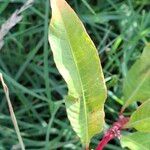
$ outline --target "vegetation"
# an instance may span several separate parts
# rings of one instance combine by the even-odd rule
[[[0,52],[0,71],[3,75],[6,82],[9,88],[11,100],[21,133],[26,149],[83,149],[79,139],[72,129],[66,115],[66,111],[64,103],[64,96],[67,95],[67,88],[66,84],[60,75],[53,60],[53,56],[48,45],[48,27],[50,15],[48,0],[44,2],[36,0],[33,6],[22,13],[23,19],[19,24],[8,33],[4,40],[4,45]],[[142,50],[149,40],[150,25],[149,5],[149,1],[117,1],[119,0],[113,1],[109,0],[105,1],[80,1],[72,0],[70,3],[85,25],[88,32],[95,44],[100,55],[104,74],[108,92],[108,97],[105,104],[106,124],[107,129],[118,117],[118,113],[123,106],[123,99],[122,94],[123,80],[126,76],[128,77],[127,73],[132,64],[140,57]],[[18,141],[11,119],[3,92],[1,88],[0,115],[0,149],[4,150],[12,148],[17,149],[18,145]],[[4,1],[0,2],[0,13],[1,20],[0,24],[4,23],[12,13],[16,9],[21,6],[23,1],[16,0],[12,2]],[[106,146],[106,149],[115,150],[122,149],[118,139],[115,139]],[[137,108],[139,104],[134,102],[126,110],[124,115],[130,116]],[[103,133],[101,133],[92,138],[90,145],[92,148],[96,147]],[[139,133],[128,135],[130,137],[123,136],[125,142],[121,145],[128,146],[127,143],[131,143],[128,139],[132,140],[139,136]],[[128,125],[128,126],[132,126],[139,112],[137,110],[134,114]],[[147,144],[141,142],[137,148],[132,143],[130,149],[137,150]],[[143,134],[143,138],[149,137],[148,134]],[[142,105],[146,107],[149,100]],[[128,133],[128,131],[124,131],[124,135]],[[136,139],[137,143],[140,141]],[[147,116],[142,116],[142,118]]]

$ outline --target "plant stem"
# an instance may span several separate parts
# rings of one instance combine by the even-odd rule
[[[89,150],[89,144],[87,144],[85,148],[85,150]]]
[[[114,123],[112,127],[105,133],[102,139],[98,145],[96,149],[97,150],[103,150],[103,149],[107,144],[110,140],[114,139],[115,137],[120,138],[121,134],[121,131],[126,123],[129,121],[129,118],[127,118],[122,115],[120,115],[118,120],[115,122]]]

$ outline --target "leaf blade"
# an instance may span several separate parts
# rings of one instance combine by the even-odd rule
[[[150,132],[150,99],[149,99],[140,106],[139,107],[136,111],[132,114],[130,119],[126,126],[127,127],[133,127],[139,131],[144,132]]]
[[[122,147],[127,147],[131,149],[132,150],[142,150],[140,149],[145,150],[149,150],[150,148],[150,133],[146,133],[137,132],[127,135],[122,136],[121,141],[121,142]]]
[[[66,104],[67,108],[68,116],[74,129],[78,135],[81,139],[83,143],[88,144],[92,136],[97,133],[101,131],[104,123],[104,113],[103,109],[106,96],[106,88],[103,75],[101,66],[97,51],[93,43],[87,33],[83,25],[75,13],[67,3],[63,0],[51,0],[52,13],[52,17],[50,26],[49,39],[50,44],[54,55],[54,60],[59,71],[68,85],[68,95],[66,98]],[[67,20],[70,19],[70,21]]]
[[[123,110],[129,105],[133,102],[138,101],[143,102],[150,98],[150,63],[149,59],[150,57],[150,44],[148,44],[144,49],[144,50],[141,56],[133,65],[129,71],[126,78],[125,77],[123,88],[124,97],[125,103],[123,107]]]

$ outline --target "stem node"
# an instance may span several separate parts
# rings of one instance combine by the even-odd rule
[[[114,123],[112,127],[105,133],[102,139],[98,145],[96,149],[97,150],[103,150],[103,149],[107,144],[109,141],[117,137],[118,138],[120,139],[121,135],[121,131],[126,123],[129,121],[129,118],[125,117],[122,115],[120,115],[118,120],[115,122]]]

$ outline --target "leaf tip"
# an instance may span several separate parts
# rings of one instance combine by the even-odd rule
[[[51,7],[54,8],[52,7],[57,6],[59,8],[63,8],[65,1],[66,0],[50,0]]]

